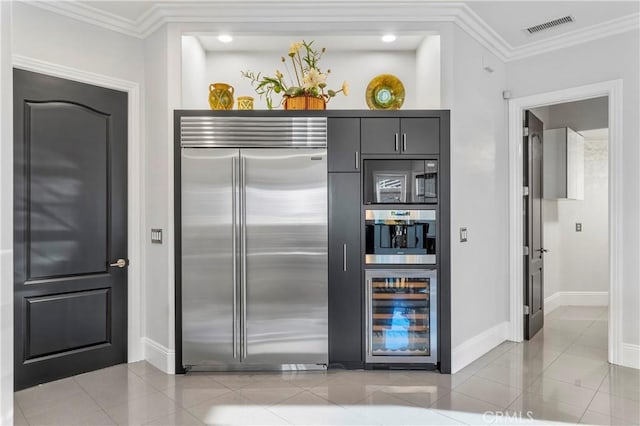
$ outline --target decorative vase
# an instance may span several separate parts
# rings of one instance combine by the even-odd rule
[[[254,108],[254,98],[250,96],[241,96],[237,98],[238,106],[238,110],[253,110]]]
[[[326,110],[326,102],[324,98],[309,96],[301,95],[303,96],[285,97],[284,102],[284,110]]]
[[[209,99],[208,97],[210,108],[213,110],[230,110],[233,108],[234,100],[233,96],[234,94],[234,88],[226,83],[214,83],[209,85]]]

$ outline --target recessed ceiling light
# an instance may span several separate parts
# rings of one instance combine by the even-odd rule
[[[387,34],[382,36],[382,41],[388,43],[393,42],[395,41],[397,37],[395,35],[391,34]]]
[[[233,41],[233,40],[232,36],[227,34],[222,34],[224,35],[220,35],[217,37],[219,41],[225,43],[229,43]]]

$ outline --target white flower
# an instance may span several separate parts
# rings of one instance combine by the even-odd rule
[[[349,94],[349,86],[347,82],[345,80],[342,85],[341,91],[342,90],[345,96],[348,96]]]
[[[324,83],[327,77],[326,75],[321,73],[316,69],[312,67],[303,77],[303,89],[310,89],[315,88],[319,86],[319,84]]]
[[[293,57],[299,50],[303,45],[303,43],[301,42],[295,42],[290,45],[290,47],[289,56]]]

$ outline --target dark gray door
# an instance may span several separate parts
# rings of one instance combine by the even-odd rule
[[[362,296],[363,284],[361,279],[360,224],[360,173],[329,173],[329,363],[340,364],[348,368],[357,368],[362,366],[362,323],[363,319],[362,306]]]
[[[15,389],[21,389],[52,380],[124,362],[127,354],[127,267],[111,266],[121,258],[120,266],[126,265],[127,253],[127,94],[22,70],[14,70],[14,340]]]
[[[528,130],[528,136],[524,136],[524,184],[528,189],[528,194],[524,198],[525,207],[524,236],[525,247],[528,247],[528,252],[525,256],[524,267],[524,304],[528,309],[528,315],[525,310],[525,327],[524,334],[526,339],[530,339],[543,327],[544,313],[543,307],[544,299],[544,278],[543,269],[544,265],[543,256],[546,251],[543,247],[542,202],[542,182],[543,124],[531,111],[525,111],[525,126]]]
[[[401,149],[402,153],[411,154],[438,154],[440,137],[439,134],[439,118],[402,118],[400,122],[401,130]]]
[[[361,146],[363,154],[400,154],[400,139],[399,118],[361,118]]]
[[[360,118],[328,118],[327,130],[328,134],[328,168],[329,172],[358,172],[360,168]]]

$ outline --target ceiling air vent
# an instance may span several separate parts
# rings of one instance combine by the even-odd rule
[[[569,23],[574,22],[574,19],[570,16],[567,16],[553,20],[537,25],[529,27],[525,29],[529,34],[533,34],[545,30],[561,25]]]

